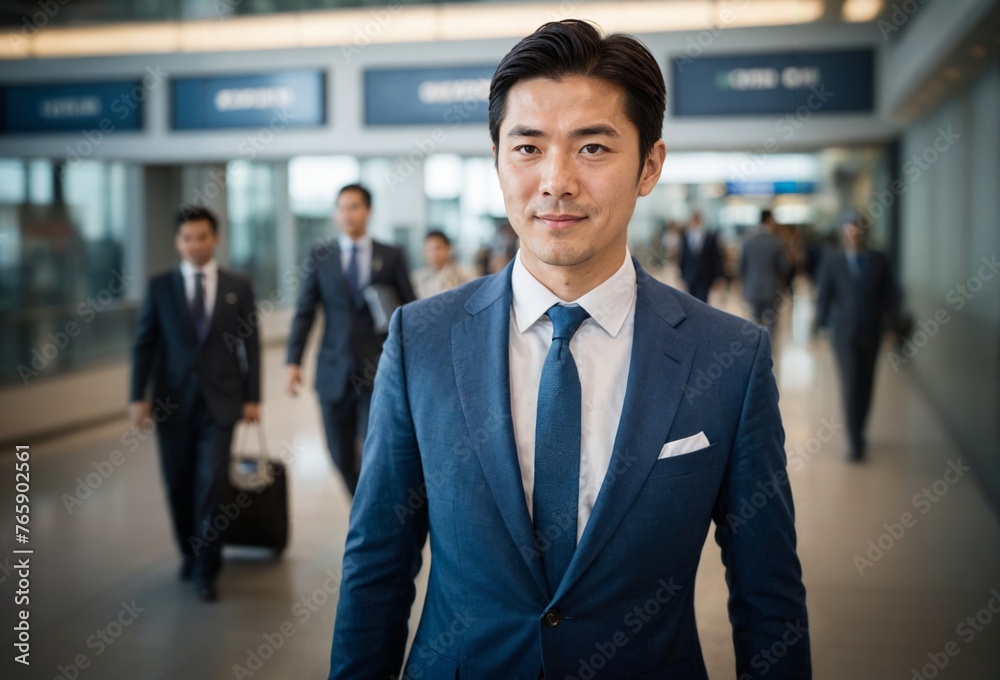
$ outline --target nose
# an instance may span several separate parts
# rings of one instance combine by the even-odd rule
[[[542,163],[539,191],[546,198],[562,199],[575,197],[578,192],[578,180],[574,164],[568,153],[558,152],[550,152]]]

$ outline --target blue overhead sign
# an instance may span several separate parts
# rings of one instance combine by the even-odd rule
[[[46,85],[10,86],[3,88],[3,131],[9,133],[78,132],[89,129],[137,131],[142,129],[142,102],[146,93],[140,80],[110,82],[50,84]]]
[[[320,126],[326,123],[325,89],[325,73],[319,70],[306,70],[265,74],[206,78],[185,78],[172,80],[172,127],[176,130],[195,130],[260,127],[278,124],[282,126]]]
[[[672,84],[672,112],[674,117],[729,115],[792,114],[839,112],[872,112],[874,107],[873,51],[869,49],[816,52],[796,52],[697,57],[678,55],[671,58]]]
[[[365,72],[365,124],[371,126],[408,125],[446,125],[454,127],[465,122],[488,122],[488,104],[489,86],[495,69],[495,65],[459,67],[391,69],[369,70]]]
[[[816,183],[811,181],[748,181],[744,182],[727,182],[727,195],[760,195],[769,196],[787,194],[810,194],[816,192]]]

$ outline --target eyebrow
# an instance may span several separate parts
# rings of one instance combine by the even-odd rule
[[[569,133],[570,138],[588,137],[595,136],[604,136],[617,139],[619,136],[618,132],[611,126],[606,124],[598,124],[590,126],[576,129]],[[516,125],[507,132],[507,137],[524,137],[543,138],[548,136],[543,131],[523,125]]]

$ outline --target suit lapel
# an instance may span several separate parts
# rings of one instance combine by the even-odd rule
[[[230,276],[219,267],[217,271],[216,293],[214,303],[209,321],[209,326],[206,334],[206,338],[214,331],[219,323],[220,312],[226,308],[225,301],[225,296],[236,291]]]
[[[881,261],[870,249],[866,254],[867,262],[865,288],[869,296],[868,300],[871,302],[875,300],[874,295],[877,291],[879,279],[881,275]]]
[[[534,553],[534,533],[525,498],[511,416],[509,371],[509,339],[511,296],[510,280],[512,264],[490,279],[467,301],[466,308],[472,315],[452,328],[452,351],[458,389],[468,428],[471,433],[482,432],[485,423],[501,422],[500,429],[481,442],[479,437],[472,437],[481,466],[507,528],[541,591],[547,598],[549,594],[541,562]]]
[[[188,340],[192,343],[196,344],[197,340],[185,291],[183,275],[179,267],[174,272],[172,278],[172,287],[175,310],[186,335]]]
[[[388,249],[378,242],[372,241],[370,277],[370,283],[374,283],[378,279],[382,278],[380,273],[385,269],[386,263],[386,257],[388,254]]]
[[[632,349],[626,393],[610,464],[590,518],[562,582],[555,596],[559,597],[579,579],[615,532],[643,485],[664,444],[679,407],[697,348],[674,328],[686,317],[670,288],[654,279],[636,263],[638,284]]]
[[[327,285],[331,294],[330,302],[353,309],[350,293],[346,283],[345,274],[341,262],[341,250],[338,242],[335,238],[329,251],[328,264],[320,269],[319,273],[327,280]]]

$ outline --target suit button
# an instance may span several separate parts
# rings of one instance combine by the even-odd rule
[[[561,615],[556,609],[551,609],[546,612],[543,616],[543,621],[547,626],[551,627],[555,627],[559,625],[562,619]]]

